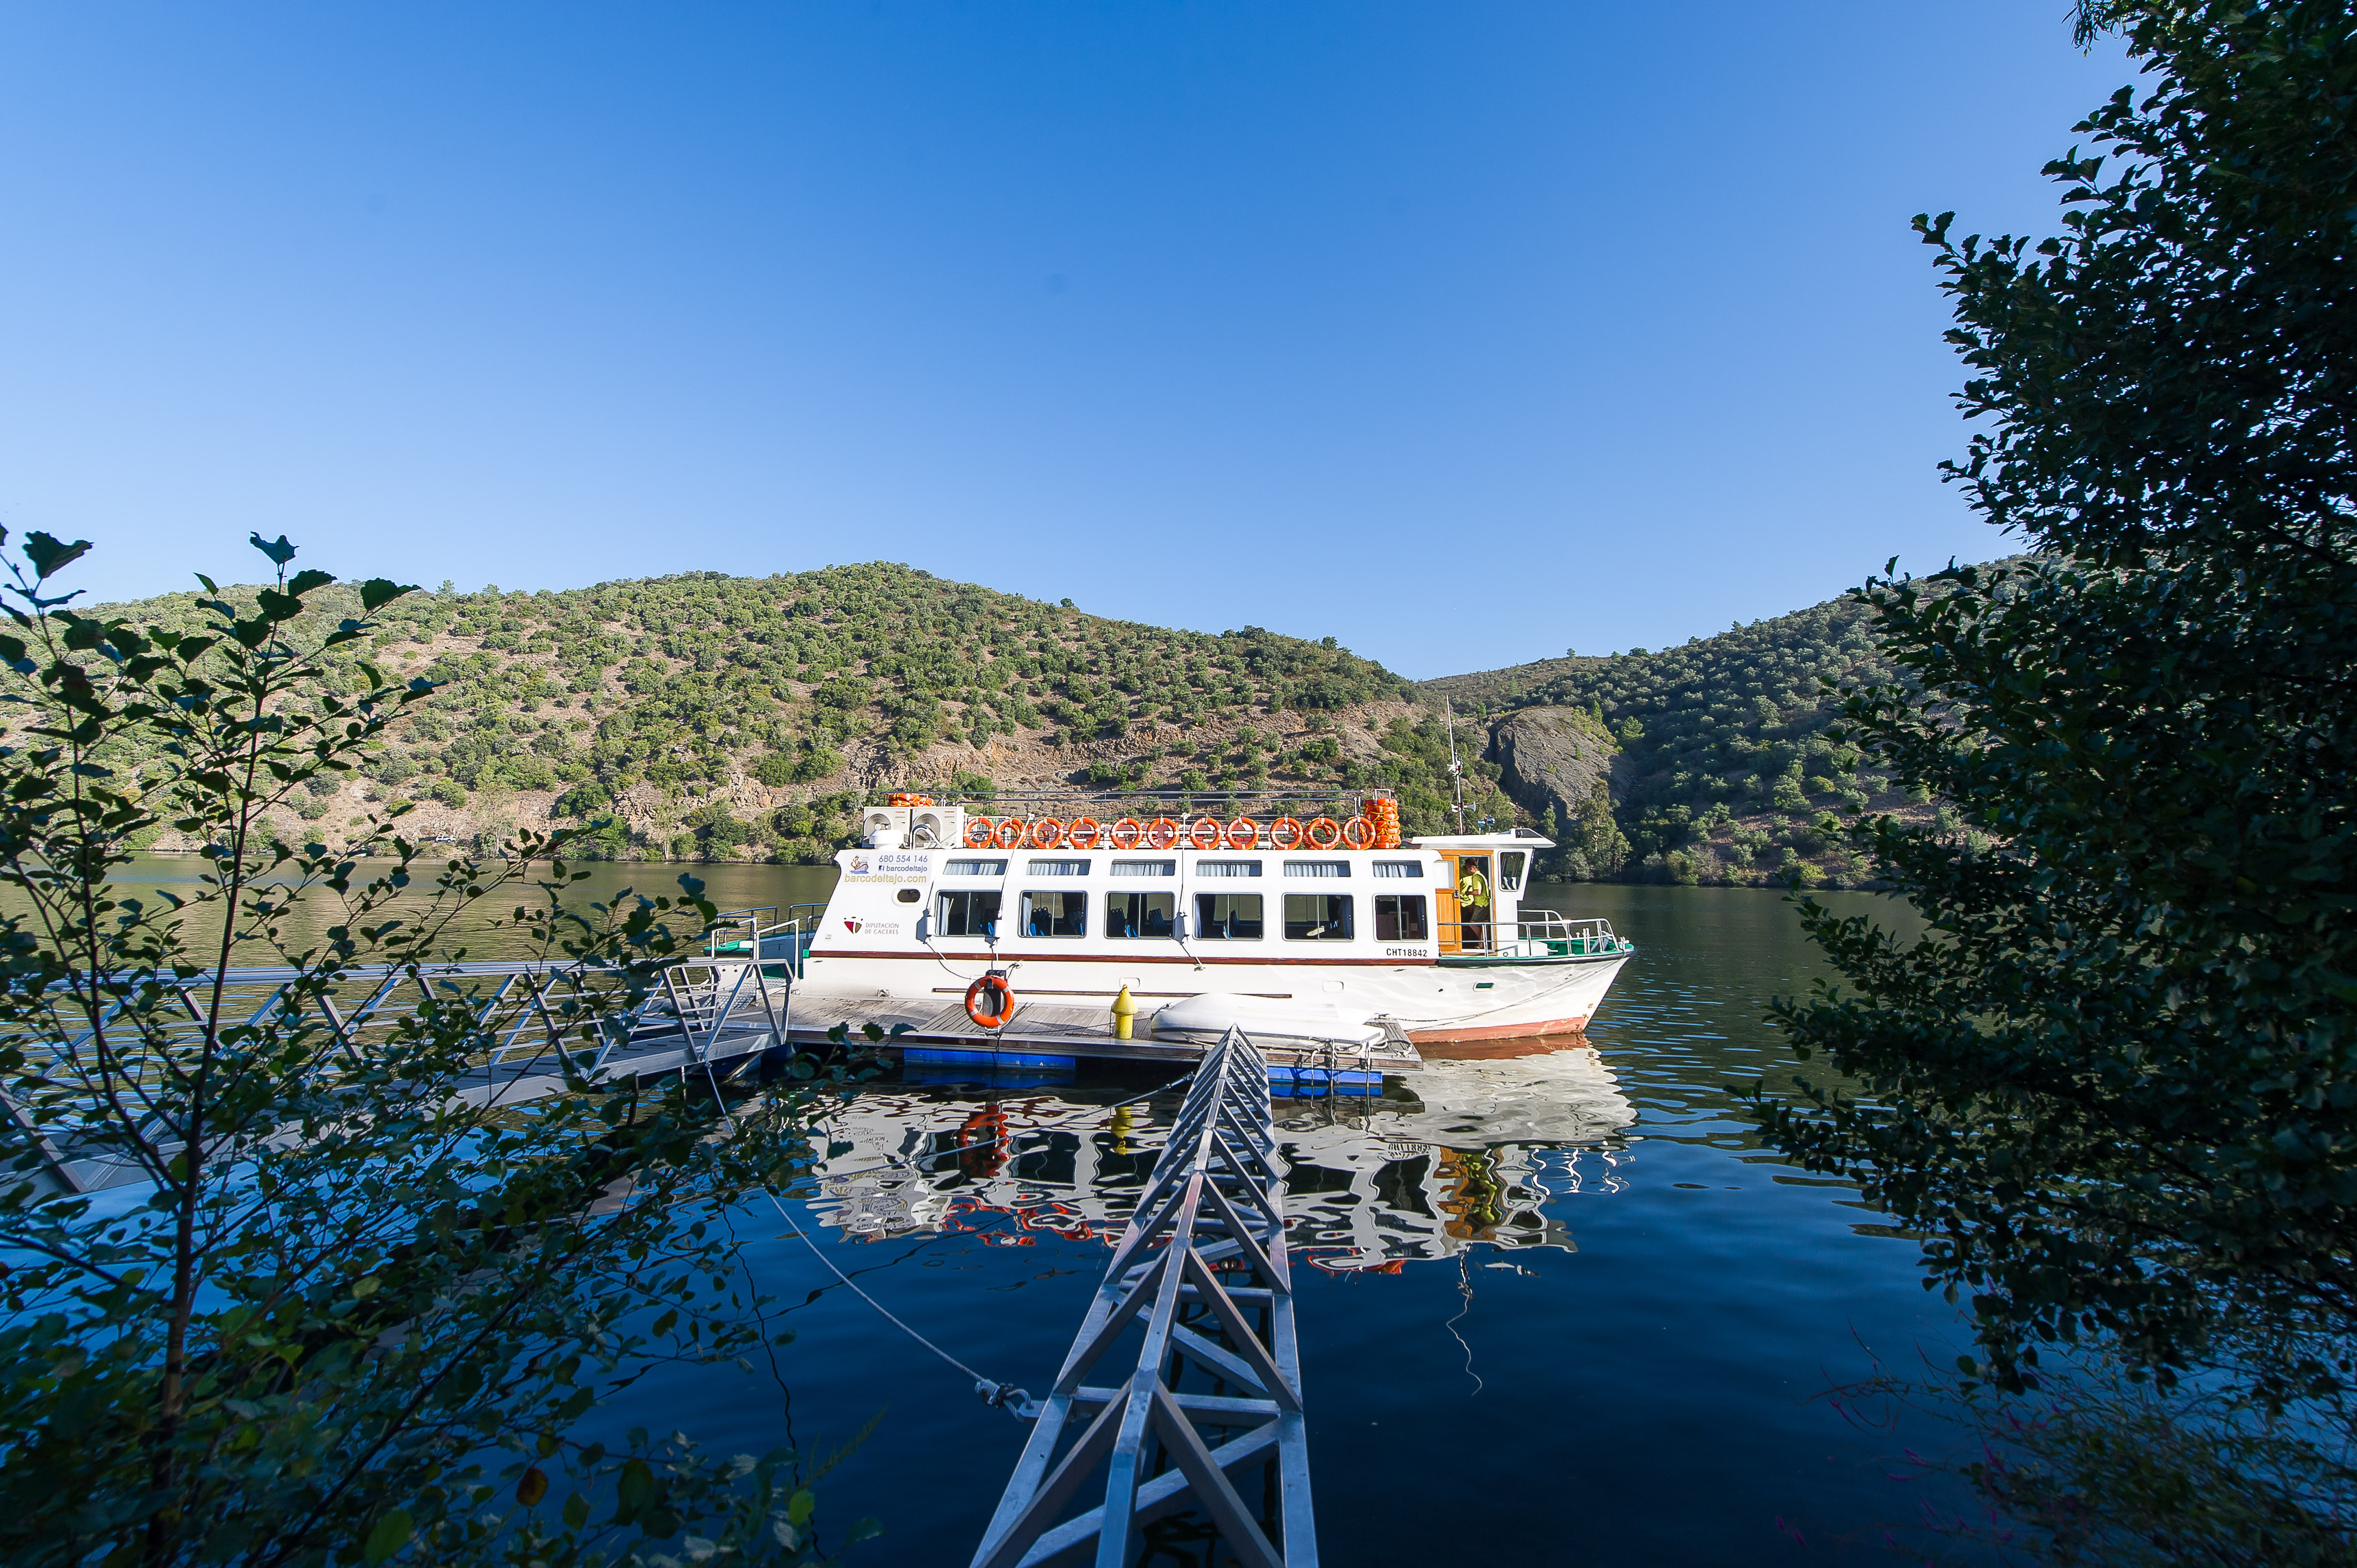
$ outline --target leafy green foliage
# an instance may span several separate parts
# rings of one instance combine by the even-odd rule
[[[2074,154],[2050,166],[2069,210],[2060,238],[1955,241],[1948,218],[1921,220],[1956,307],[1955,342],[1972,373],[1961,403],[1981,429],[1954,474],[1984,514],[2056,553],[1996,569],[1947,573],[1937,596],[1909,581],[1868,585],[1884,650],[1912,680],[1849,701],[1843,725],[1899,776],[1953,803],[1941,823],[1870,822],[1856,837],[1932,925],[1916,941],[1812,908],[1809,929],[1854,988],[1779,1008],[1792,1038],[1863,1084],[1866,1097],[1760,1107],[1771,1139],[1811,1168],[1853,1175],[1902,1223],[1925,1232],[1931,1274],[1970,1297],[1988,1376],[2008,1389],[2035,1380],[2040,1347],[2094,1337],[2167,1384],[2185,1368],[2345,1434],[2357,1295],[2357,47],[2344,5],[2119,7],[2150,91],[2120,93],[2080,128],[2120,165]]]
[[[285,570],[294,547],[255,541],[281,570],[274,585],[234,598],[210,588],[172,626],[75,615],[48,579],[87,548],[33,534],[0,645],[0,697],[16,708],[16,744],[0,749],[0,1245],[10,1256],[0,1330],[0,1554],[12,1563],[590,1563],[666,1553],[806,1563],[819,1556],[791,1453],[722,1459],[636,1432],[617,1447],[579,1435],[604,1391],[661,1361],[733,1361],[763,1337],[721,1210],[807,1157],[802,1090],[721,1112],[716,1103],[592,1077],[591,1056],[715,917],[692,878],[672,897],[576,906],[559,838],[519,837],[496,859],[457,858],[432,874],[386,816],[356,846],[390,859],[371,876],[356,855],[279,838],[273,811],[363,760],[403,717],[431,707],[433,685],[398,682],[352,656],[379,628],[350,616],[306,642],[329,579]],[[548,991],[540,1015],[501,1014],[483,983],[436,972],[472,910],[513,893],[510,941],[585,983]],[[144,900],[114,887],[132,842],[166,821],[206,848],[199,892]],[[538,1019],[559,1091],[515,1103],[480,1069],[511,1023]],[[231,958],[278,962],[292,978],[257,1012],[236,999]],[[414,1011],[363,1035],[350,1008],[389,981],[423,997]],[[70,1178],[94,1164],[128,1180],[100,1202]],[[297,948],[285,936],[322,904],[331,916],[319,946]],[[371,584],[361,603],[394,604],[398,590]]]

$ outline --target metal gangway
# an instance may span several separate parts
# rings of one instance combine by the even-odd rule
[[[1029,1568],[1093,1545],[1099,1568],[1129,1568],[1144,1543],[1141,1528],[1157,1518],[1199,1507],[1245,1568],[1312,1568],[1317,1560],[1293,1296],[1285,1240],[1283,1162],[1275,1150],[1266,1062],[1242,1031],[1232,1028],[1200,1060],[1163,1153],[1123,1235],[1053,1387],[1036,1410],[1034,1430],[973,1562],[974,1568]],[[1275,1516],[1264,1521],[1243,1499],[1230,1473],[1275,1466]],[[1064,1510],[1102,1469],[1103,1502],[1066,1519]],[[1116,1384],[1099,1369],[1117,1363],[1133,1369]],[[1135,1358],[1115,1354],[1140,1329]]]
[[[668,965],[635,1002],[622,994],[630,977],[609,965],[525,960],[351,967],[323,990],[303,988],[299,971],[277,966],[232,967],[221,977],[221,1018],[228,1026],[257,1026],[268,1018],[319,1030],[318,1073],[372,1072],[385,1046],[422,1007],[436,1004],[460,1010],[461,1028],[480,1044],[478,1065],[449,1086],[458,1099],[475,1105],[514,1104],[563,1090],[570,1069],[596,1079],[727,1076],[751,1066],[768,1052],[790,1046],[788,991],[807,943],[807,918],[795,909],[782,921],[766,908],[723,911],[705,938],[705,954]],[[113,1046],[116,1072],[150,1087],[168,1082],[168,1057],[203,1038],[212,989],[207,976],[160,982],[155,1004],[134,1013],[128,998],[111,1002],[101,1021],[135,1042]],[[89,1193],[146,1179],[141,1168],[113,1158],[82,1135],[81,1112],[55,1110],[39,1118],[12,1097],[0,1094],[0,1158],[21,1140],[40,1155],[48,1180],[65,1192]],[[46,1073],[70,1083],[96,1033],[85,1025],[47,1042]],[[595,1019],[594,1047],[580,1038],[581,1024]],[[142,1127],[162,1125],[152,1113]]]

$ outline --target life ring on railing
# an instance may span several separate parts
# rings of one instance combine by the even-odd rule
[[[1177,846],[1181,837],[1180,826],[1175,820],[1166,817],[1157,817],[1147,828],[1145,842],[1148,847],[1157,850],[1168,850]]]
[[[1112,827],[1110,836],[1112,846],[1119,851],[1135,849],[1145,838],[1146,829],[1136,819],[1125,817],[1117,821]]]
[[[1084,816],[1074,820],[1065,831],[1066,841],[1073,847],[1081,849],[1092,849],[1095,847],[1103,832],[1101,823],[1092,818]]]
[[[1281,816],[1271,823],[1268,830],[1268,840],[1272,848],[1282,850],[1293,850],[1300,848],[1307,840],[1301,822],[1289,816]]]
[[[989,847],[992,843],[994,825],[990,819],[978,817],[967,823],[963,841],[967,847],[977,849]]]
[[[1035,821],[1030,824],[1028,843],[1035,849],[1052,849],[1061,844],[1065,832],[1065,825],[1060,819],[1043,818]]]
[[[1198,851],[1211,851],[1221,847],[1224,837],[1224,823],[1213,817],[1206,816],[1197,819],[1188,832],[1188,840]]]
[[[1363,816],[1353,816],[1343,822],[1341,828],[1342,841],[1350,849],[1361,850],[1373,846],[1377,834],[1373,823]]]
[[[965,992],[964,1004],[967,1015],[978,1027],[993,1032],[1003,1027],[1011,1016],[1015,1007],[1014,994],[1004,974],[994,971],[974,981]]]
[[[1000,850],[1012,850],[1021,845],[1028,828],[1021,819],[1011,817],[997,821],[990,841],[993,846]]]
[[[1240,815],[1226,824],[1225,840],[1228,847],[1234,850],[1249,850],[1257,843],[1259,836],[1259,823],[1247,816]]]
[[[1321,816],[1313,820],[1306,826],[1305,836],[1309,845],[1319,850],[1330,850],[1339,846],[1342,841],[1343,833],[1341,826],[1332,819]]]

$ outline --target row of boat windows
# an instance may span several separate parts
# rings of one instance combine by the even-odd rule
[[[1346,860],[1289,859],[1281,862],[1283,876],[1298,879],[1344,879],[1352,875],[1351,863]],[[1260,878],[1264,873],[1264,861],[1256,859],[1196,861],[1193,873],[1200,878]],[[1109,865],[1110,876],[1174,878],[1178,863],[1169,859],[1114,859]],[[1090,858],[1032,858],[1026,865],[1030,876],[1082,877],[1090,875],[1093,863]],[[944,876],[997,877],[1006,875],[1009,862],[1003,858],[954,858],[944,863]],[[1370,875],[1376,879],[1425,880],[1427,875],[1424,864],[1416,860],[1372,861]]]
[[[1177,896],[1169,891],[1105,894],[1102,936],[1115,940],[1190,938],[1202,940],[1261,940],[1265,935],[1265,897],[1259,894],[1199,894],[1194,897],[1192,929],[1180,931]],[[1294,941],[1355,940],[1355,897],[1350,894],[1282,894],[1284,938]],[[1031,938],[1083,938],[1089,935],[1089,897],[1078,890],[1031,890],[1021,893],[1018,932]],[[998,934],[1002,895],[995,890],[946,891],[937,896],[934,927],[938,937],[995,938]],[[1429,932],[1426,897],[1418,895],[1374,895],[1372,899],[1375,939],[1383,941],[1422,941]]]

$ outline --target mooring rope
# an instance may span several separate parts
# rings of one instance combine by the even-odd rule
[[[910,1326],[873,1297],[839,1268],[801,1228],[774,1191],[767,1194],[792,1232],[836,1279],[865,1301],[884,1318],[943,1361],[974,1380],[976,1393],[994,1408],[1008,1408],[1020,1419],[1031,1419],[1037,1408],[1027,1390],[985,1377]]]
[[[1039,1407],[1026,1388],[986,1378],[937,1345],[891,1312],[840,1269],[799,1225],[774,1189],[763,1191],[793,1233],[834,1277],[888,1321],[946,1363],[974,1380],[976,1394],[994,1409],[1007,1409],[1022,1421],[1036,1418]],[[1116,1111],[1163,1093],[1193,1079],[1192,1069],[1178,1079],[1107,1107],[1091,1107],[1086,1114],[1091,1118],[1099,1111]],[[733,1126],[735,1122],[707,1055],[700,1061],[718,1108]],[[967,1145],[958,1153],[996,1146],[1023,1133],[1049,1130],[1036,1127],[1012,1130],[985,1144]],[[788,987],[785,1026],[790,1037],[781,1043],[790,1048],[791,987]],[[888,1160],[883,1165],[832,1175],[856,1175],[903,1163]]]

